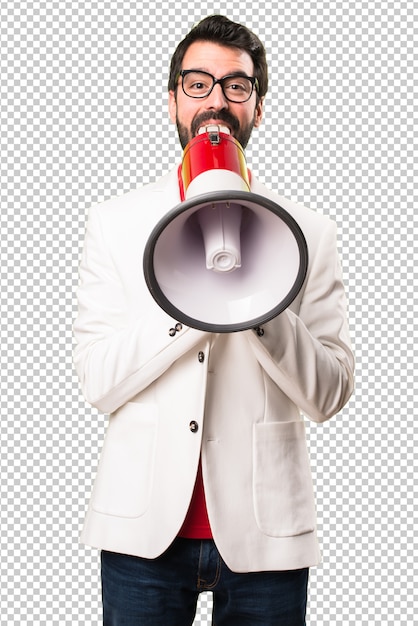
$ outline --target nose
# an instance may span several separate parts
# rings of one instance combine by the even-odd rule
[[[223,109],[228,108],[228,101],[225,97],[220,84],[218,83],[214,85],[214,86],[211,92],[207,97],[205,101],[206,107],[208,109],[212,109],[219,110]]]

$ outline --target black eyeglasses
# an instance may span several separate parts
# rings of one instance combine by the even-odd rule
[[[181,70],[177,78],[182,76],[182,89],[187,96],[194,98],[205,98],[211,93],[215,85],[219,83],[222,89],[223,94],[228,101],[238,103],[243,103],[249,100],[253,92],[254,88],[258,91],[258,82],[257,78],[239,74],[231,74],[218,79],[206,72],[191,69],[189,70]]]

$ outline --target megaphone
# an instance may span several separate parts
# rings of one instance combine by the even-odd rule
[[[268,198],[251,192],[248,172],[242,147],[225,126],[211,125],[204,128],[185,147],[179,173],[179,181],[185,199],[161,219],[151,232],[144,250],[143,265],[145,280],[151,294],[162,309],[178,321],[197,329],[220,333],[233,332],[258,327],[283,312],[297,296],[305,279],[308,262],[307,245],[302,231],[292,216],[283,208]]]

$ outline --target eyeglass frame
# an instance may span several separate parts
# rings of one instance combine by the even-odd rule
[[[238,104],[242,104],[249,101],[255,89],[257,93],[259,88],[259,83],[257,78],[240,73],[234,73],[226,75],[220,79],[216,79],[213,75],[206,71],[194,69],[184,69],[179,71],[176,81],[181,77],[182,79],[182,89],[186,96],[195,99],[202,99],[208,97],[212,92],[216,84],[220,84],[224,97],[230,102]],[[226,94],[224,90],[223,81],[230,78],[235,78],[233,77],[244,78],[250,81],[252,88],[248,98],[239,101],[231,100]],[[199,96],[192,96],[185,91],[184,84],[184,77],[189,74],[194,72],[208,76],[212,79],[213,83],[209,91],[203,95]]]

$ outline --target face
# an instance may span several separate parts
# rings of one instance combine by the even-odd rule
[[[201,126],[213,123],[221,123],[228,127],[231,133],[245,149],[250,137],[253,127],[258,127],[262,121],[263,102],[262,98],[257,104],[257,96],[255,88],[248,102],[240,103],[229,102],[225,97],[219,84],[215,85],[212,91],[206,98],[198,99],[187,96],[182,90],[180,77],[176,92],[169,91],[169,110],[171,122],[176,123],[181,144],[184,149],[187,144],[197,133]],[[248,53],[239,49],[232,48],[205,41],[197,41],[190,45],[185,54],[182,65],[182,69],[204,70],[219,79],[229,74],[239,72],[250,76],[254,75],[253,61]]]

